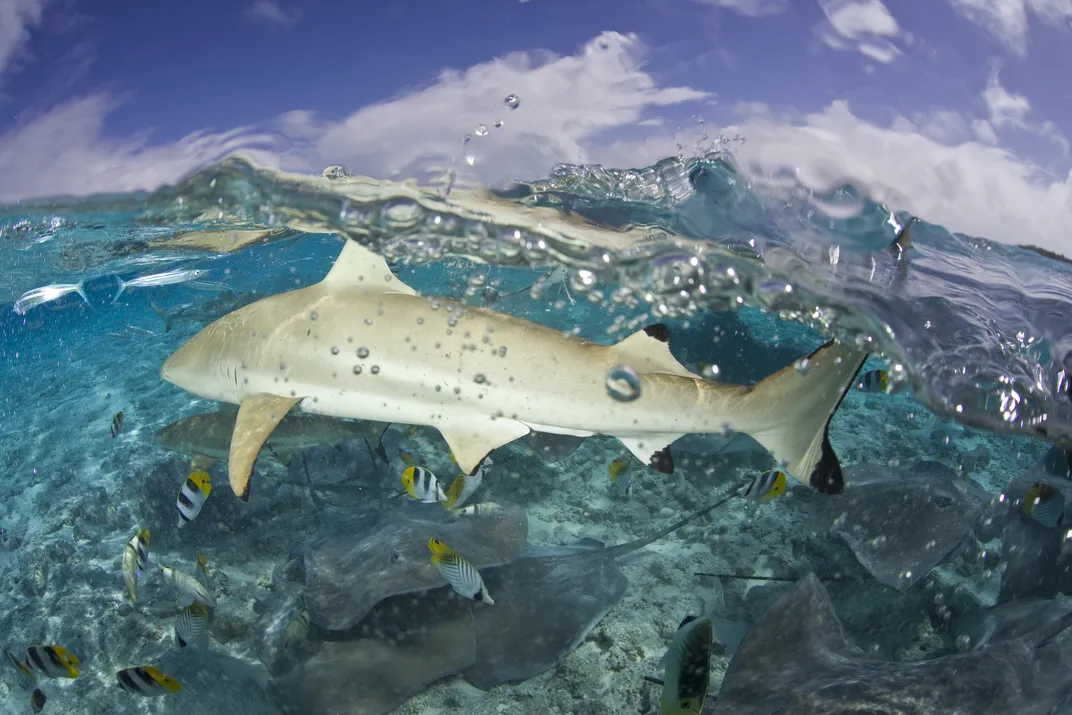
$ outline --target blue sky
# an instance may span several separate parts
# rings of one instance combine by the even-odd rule
[[[537,178],[559,161],[641,166],[694,143],[699,115],[710,132],[741,133],[748,141],[734,150],[759,172],[787,164],[812,185],[851,178],[893,204],[955,229],[1014,241],[1026,229],[1043,234],[1037,243],[1072,242],[1072,156],[1072,81],[1066,68],[1072,67],[1072,0],[474,0],[464,3],[288,3],[283,0],[165,3],[92,3],[87,0],[0,0],[0,201],[45,194],[150,188],[239,148],[281,169],[317,172],[329,163],[344,163],[353,171],[386,178],[427,177],[442,169],[478,124],[505,125],[470,144],[474,161],[466,180],[496,183],[514,176]],[[518,111],[504,109],[501,98],[514,91],[522,98]]]

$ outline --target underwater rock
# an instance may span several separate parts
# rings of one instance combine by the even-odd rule
[[[306,601],[314,624],[329,630],[342,630],[358,624],[377,603],[390,596],[438,587],[445,582],[431,562],[428,541],[433,535],[458,551],[477,569],[508,563],[519,556],[527,535],[527,516],[522,508],[503,502],[501,512],[486,516],[454,517],[440,504],[424,504],[406,499],[378,512],[366,510],[338,520],[325,530],[328,534],[318,539],[305,551]]]

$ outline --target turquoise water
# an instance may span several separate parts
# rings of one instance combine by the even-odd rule
[[[746,630],[773,618],[765,610],[788,582],[737,578],[822,575],[849,637],[887,660],[906,663],[965,651],[978,641],[979,610],[1020,596],[1052,597],[1063,590],[1064,552],[1050,553],[1067,531],[989,502],[1024,472],[1061,484],[1063,449],[1072,449],[1070,265],[1030,251],[956,234],[921,219],[911,226],[912,247],[899,258],[887,248],[910,218],[844,189],[825,195],[750,187],[726,156],[712,155],[631,171],[561,166],[551,176],[492,194],[456,191],[445,198],[388,183],[367,187],[343,175],[321,180],[277,174],[233,158],[156,192],[0,207],[0,258],[5,266],[0,352],[3,361],[0,528],[0,583],[9,603],[0,618],[3,645],[19,656],[32,644],[62,645],[82,660],[79,678],[27,680],[10,662],[0,683],[0,712],[25,712],[34,686],[48,694],[47,712],[388,712],[658,712],[659,661],[684,615],[701,611],[718,617],[710,687],[714,696]],[[207,324],[246,303],[320,282],[340,253],[340,233],[383,253],[399,279],[426,295],[453,298],[610,345],[651,324],[666,324],[676,361],[705,378],[750,386],[790,364],[807,377],[806,356],[832,337],[871,354],[861,372],[887,368],[893,395],[850,389],[830,423],[830,442],[849,478],[845,495],[878,493],[898,478],[915,484],[902,492],[926,500],[953,498],[917,491],[921,474],[970,496],[972,518],[996,514],[986,528],[971,524],[924,574],[897,567],[885,581],[859,552],[902,543],[901,564],[919,563],[921,547],[906,536],[919,527],[920,507],[905,508],[857,549],[834,500],[792,480],[785,496],[758,504],[739,499],[603,568],[607,579],[558,604],[538,600],[540,587],[505,569],[516,555],[489,560],[485,580],[557,622],[587,599],[606,603],[578,621],[553,656],[513,655],[529,669],[518,682],[491,684],[475,674],[464,618],[481,620],[441,582],[404,589],[363,633],[360,619],[342,629],[322,601],[310,606],[313,626],[279,659],[273,649],[301,594],[315,602],[309,555],[339,536],[356,543],[383,526],[368,510],[420,508],[398,492],[408,463],[424,465],[443,478],[456,469],[437,430],[403,424],[339,437],[322,425],[288,455],[282,437],[256,464],[249,503],[232,494],[225,457],[207,466],[213,488],[199,516],[179,530],[175,496],[209,442],[183,452],[155,437],[167,424],[220,407],[160,378],[163,361]],[[525,517],[525,548],[574,545],[586,538],[617,545],[651,533],[776,465],[760,447],[719,436],[674,442],[674,474],[663,474],[640,461],[613,437],[597,435],[549,455],[524,440],[495,449],[478,500],[514,504]],[[207,641],[178,648],[173,625],[188,599],[161,577],[159,563],[194,574],[199,551],[208,557],[208,586],[216,595]],[[182,683],[182,691],[149,701],[115,687],[117,670],[153,665]],[[150,562],[135,604],[127,596],[121,561],[127,541],[141,528],[151,529]],[[119,282],[175,269],[206,272],[171,284],[128,287],[113,303]],[[382,577],[329,561],[326,571],[351,593]],[[84,290],[27,308],[26,293],[42,286],[83,282]],[[1007,542],[1040,556],[1009,574]],[[525,638],[518,622],[480,630],[483,638]],[[181,245],[196,231],[216,231],[217,249]],[[255,231],[260,240],[232,252],[234,231]],[[624,460],[629,490],[607,476],[613,461]],[[951,533],[952,516],[938,515],[934,533]],[[1061,697],[1037,695],[1034,702],[1054,707]],[[111,437],[112,417],[122,410],[122,428]],[[370,640],[395,649],[363,651]],[[851,502],[856,515],[875,505]]]

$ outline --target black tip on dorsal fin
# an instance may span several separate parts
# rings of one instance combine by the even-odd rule
[[[241,494],[238,494],[239,499],[244,502],[248,502],[250,497],[252,478],[246,482],[245,488]]]
[[[649,466],[659,472],[666,474],[672,474],[674,470],[674,463],[671,451],[669,446],[668,446],[654,453],[653,453],[649,461]]]
[[[686,615],[680,623],[679,625],[679,629],[689,623],[697,619],[697,616],[693,615]]]
[[[820,459],[809,477],[809,485],[818,492],[825,494],[841,494],[844,490],[844,479],[840,463],[829,442],[828,429],[824,433]]]
[[[889,243],[888,249],[896,258],[900,259],[911,245],[912,241],[911,232],[911,227],[918,219],[915,217],[911,217],[906,222],[890,245]]]
[[[643,329],[648,336],[664,343],[668,343],[670,338],[670,332],[668,327],[664,324],[660,323],[656,323],[648,326]]]

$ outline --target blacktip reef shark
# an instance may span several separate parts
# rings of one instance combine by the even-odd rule
[[[329,416],[433,426],[441,432],[463,472],[474,473],[489,452],[533,431],[580,436],[599,434],[614,436],[642,461],[667,474],[674,470],[668,445],[685,434],[734,431],[748,433],[794,476],[822,493],[838,493],[844,488],[841,469],[827,436],[829,422],[868,354],[832,340],[807,357],[807,370],[792,365],[749,387],[707,381],[686,369],[670,353],[666,326],[653,324],[608,347],[501,313],[436,297],[423,297],[391,273],[383,257],[354,240],[348,240],[328,275],[317,284],[264,298],[222,317],[196,334],[163,363],[160,377],[200,397],[240,405],[228,456],[229,480],[235,494],[247,501],[253,464],[266,438],[294,405],[307,412]],[[627,403],[610,398],[606,385],[607,372],[619,365],[628,365],[637,375],[640,395]]]

